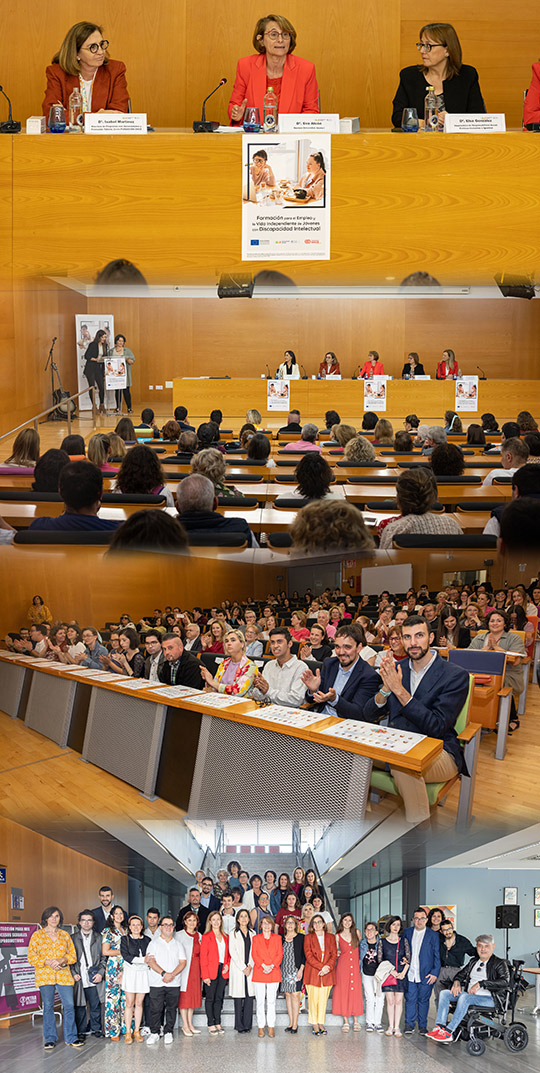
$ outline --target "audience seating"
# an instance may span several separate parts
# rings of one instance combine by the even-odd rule
[[[451,548],[462,549],[466,548],[479,549],[488,549],[497,550],[497,537],[481,534],[452,534],[438,535],[403,533],[394,535],[393,542],[393,547],[398,548]]]
[[[82,531],[70,532],[66,531],[32,530],[28,529],[17,532],[12,540],[14,544],[66,545],[108,545],[113,535],[113,531]]]

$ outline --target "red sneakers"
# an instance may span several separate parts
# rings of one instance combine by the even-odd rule
[[[452,1033],[447,1030],[440,1027],[441,1026],[437,1026],[430,1032],[426,1033],[427,1038],[433,1039],[437,1042],[450,1042],[453,1038]]]

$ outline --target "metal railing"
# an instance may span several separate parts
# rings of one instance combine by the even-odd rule
[[[92,402],[92,407],[91,411],[94,430],[96,427],[96,420],[95,387],[90,387],[68,397],[62,398],[58,403],[30,418],[15,428],[8,431],[0,436],[0,442],[4,439],[14,435],[32,423],[37,433],[39,420],[58,410],[63,406],[67,407],[66,417],[68,428],[68,435],[71,435],[71,422],[72,420],[70,403],[74,400],[78,399],[83,395],[90,394]]]

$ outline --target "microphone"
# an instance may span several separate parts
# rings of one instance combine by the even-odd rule
[[[308,376],[305,370],[304,364],[300,363],[300,368],[302,372],[302,378],[303,380],[308,379]]]
[[[1,123],[0,126],[0,133],[19,133],[21,130],[21,123],[12,119],[12,109],[11,102],[4,90],[2,86],[0,86],[0,92],[8,102],[9,109],[8,120]]]
[[[356,367],[352,377],[352,380],[357,380],[358,378],[358,372],[360,368],[360,364],[358,364],[357,367]]]
[[[487,377],[483,369],[478,365],[476,367],[481,373],[482,374],[481,379],[485,380],[488,378]]]
[[[272,379],[272,376],[268,363],[265,363],[265,364],[267,371],[267,379],[270,380]]]
[[[193,128],[194,132],[213,132],[220,126],[219,122],[206,120],[205,107],[207,101],[220,87],[227,83],[227,78],[224,77],[215,88],[204,100],[202,106],[202,111],[201,120],[193,122]]]

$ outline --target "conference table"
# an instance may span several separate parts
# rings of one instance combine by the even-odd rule
[[[216,272],[236,272],[246,265],[241,261],[242,150],[240,134],[197,135],[187,130],[161,130],[145,135],[4,135],[0,157],[0,232],[6,237],[2,260],[9,258],[12,238],[15,279],[43,274],[69,275],[90,281],[109,257],[125,256],[137,263],[151,283],[216,283]],[[498,271],[522,273],[526,264],[533,272],[540,243],[540,216],[536,194],[540,169],[540,141],[524,131],[481,134],[404,135],[385,131],[332,135],[331,186],[331,261],[273,262],[272,267],[292,275],[296,283],[309,285],[395,283],[420,268],[450,284],[490,284]],[[87,237],[92,226],[107,238],[100,251]],[[249,262],[255,273],[268,262]]]
[[[350,721],[304,709],[287,709],[201,691],[193,691],[11,653],[0,651],[0,692],[5,713],[58,744],[80,752],[82,759],[134,786],[151,799],[158,796],[185,810],[190,817],[213,819],[222,815],[226,803],[228,818],[291,818],[329,822],[340,820],[360,821],[364,816],[369,793],[372,762],[389,763],[419,777],[442,751],[442,740],[411,734],[405,743],[392,743],[392,731],[366,724],[349,725]],[[457,823],[469,823],[472,812],[479,743],[479,728],[471,725],[464,746],[468,775],[461,778]],[[111,742],[123,742],[120,748],[111,747]]]

